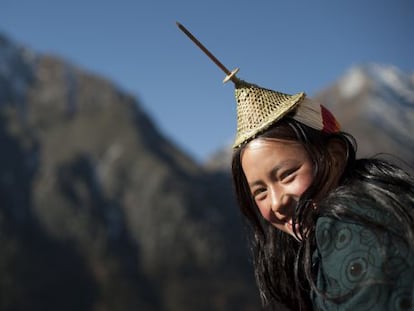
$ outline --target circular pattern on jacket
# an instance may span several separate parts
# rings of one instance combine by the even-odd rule
[[[335,248],[339,250],[344,248],[348,246],[352,239],[352,231],[347,227],[343,227],[345,228],[341,228],[337,233],[335,241]]]
[[[353,290],[360,286],[366,279],[369,267],[369,263],[366,251],[354,251],[356,252],[349,253],[343,260],[341,268],[341,287],[351,290]]]
[[[401,311],[412,310],[411,308],[413,307],[413,303],[411,295],[410,290],[409,288],[400,288],[393,293],[391,306],[392,306],[392,310]]]
[[[332,225],[331,220],[329,219],[320,218],[317,223],[316,236],[317,244],[321,254],[324,254],[324,256],[329,256],[331,252],[332,253],[334,245],[334,238],[336,235],[336,230]]]

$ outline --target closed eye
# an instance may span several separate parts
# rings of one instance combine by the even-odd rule
[[[282,172],[279,178],[280,180],[284,182],[288,182],[292,181],[295,177],[294,173],[300,168],[296,167],[293,167],[295,168],[287,169],[286,171]]]
[[[252,191],[252,196],[254,200],[261,200],[265,198],[266,194],[266,188],[262,187],[258,188],[257,188],[253,190]]]

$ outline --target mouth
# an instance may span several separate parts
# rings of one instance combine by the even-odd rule
[[[291,219],[285,223],[285,226],[290,234],[296,239],[300,238],[299,229],[299,224],[296,223],[293,227],[293,220]],[[295,226],[296,231],[296,234],[299,236],[297,237],[294,232],[294,228]]]
[[[289,230],[289,231],[293,232],[293,220],[292,219],[288,220],[286,223],[285,221],[285,225]]]

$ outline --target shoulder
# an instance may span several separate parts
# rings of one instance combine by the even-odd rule
[[[384,162],[369,160],[363,162],[349,174],[338,187],[329,193],[320,203],[318,214],[322,216],[353,219],[362,223],[364,222],[386,227],[391,230],[397,233],[401,233],[401,225],[403,225],[405,232],[412,232],[414,235],[414,180],[407,174],[403,171]]]
[[[315,237],[316,249],[313,255],[313,263],[315,267],[316,284],[318,291],[313,292],[312,297],[316,307],[322,310],[348,310],[352,308],[356,310],[412,310],[410,309],[398,308],[394,306],[407,306],[413,301],[414,283],[414,258],[413,249],[390,231],[369,227],[354,220],[342,220],[331,217],[320,217],[316,222]]]

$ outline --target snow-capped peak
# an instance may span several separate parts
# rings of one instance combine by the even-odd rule
[[[369,64],[368,65],[352,67],[341,80],[339,85],[341,97],[342,96],[346,98],[351,98],[359,93],[363,88],[368,87],[379,92],[386,90],[388,93],[391,92],[405,99],[406,102],[414,103],[414,82],[413,75],[408,74],[403,72],[394,66],[389,65]]]

